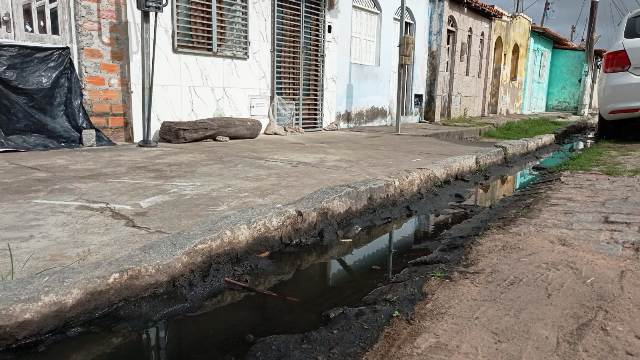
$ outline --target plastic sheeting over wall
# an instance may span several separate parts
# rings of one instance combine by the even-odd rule
[[[70,49],[66,47],[62,48],[28,46],[11,44],[0,44],[0,151],[13,150],[36,150],[77,147],[82,145],[82,129],[94,129],[82,104],[82,88],[70,55]],[[96,142],[98,146],[114,144],[103,133],[96,129]]]

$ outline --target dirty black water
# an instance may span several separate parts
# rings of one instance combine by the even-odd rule
[[[566,145],[560,150],[544,156],[540,160],[505,170],[502,174],[479,176],[479,181],[468,181],[464,192],[449,193],[446,207],[427,213],[391,220],[379,226],[364,229],[354,228],[345,230],[345,237],[334,244],[312,246],[304,250],[261,255],[265,261],[274,265],[250,283],[256,288],[267,289],[281,296],[270,296],[238,289],[229,289],[209,302],[197,313],[185,314],[142,327],[125,324],[95,327],[47,346],[6,354],[9,358],[36,359],[241,359],[256,339],[277,334],[302,333],[322,326],[325,319],[323,314],[336,307],[357,305],[365,295],[405,268],[410,260],[427,255],[440,245],[439,235],[454,225],[466,220],[475,213],[470,210],[489,207],[527,187],[536,180],[543,169],[560,165],[574,151],[590,144],[583,142],[574,142]]]

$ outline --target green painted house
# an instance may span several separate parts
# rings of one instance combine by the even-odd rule
[[[537,113],[546,111],[548,87],[554,41],[546,36],[542,33],[532,29],[529,45],[529,55],[526,67],[525,79],[523,91],[522,113],[526,114]]]
[[[546,107],[547,111],[572,112],[577,112],[581,97],[582,81],[586,67],[586,59],[584,49],[570,49],[554,48],[551,61],[551,66],[550,79],[548,87]]]
[[[526,114],[546,112],[577,112],[582,90],[582,83],[586,68],[585,49],[547,28],[532,25],[529,46],[529,56],[527,64],[523,94],[522,112]],[[602,57],[602,50],[596,50],[596,57]]]

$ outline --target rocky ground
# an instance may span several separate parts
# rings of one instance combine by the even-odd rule
[[[640,177],[613,177],[594,172],[565,173],[527,215],[501,228],[494,228],[477,239],[467,253],[464,270],[451,273],[449,278],[430,281],[425,285],[427,299],[419,303],[412,319],[395,318],[376,344],[366,355],[365,359],[603,359],[622,359],[640,356],[640,265],[638,261],[640,245]],[[624,162],[628,162],[632,152],[627,147]]]

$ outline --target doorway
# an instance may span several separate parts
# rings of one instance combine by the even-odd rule
[[[15,41],[17,42],[67,46],[71,44],[71,31],[69,7],[69,0],[0,0],[0,39]]]
[[[448,16],[446,35],[445,56],[444,64],[445,68],[445,77],[442,83],[443,84],[442,95],[441,118],[447,119],[451,117],[452,104],[453,98],[453,87],[455,78],[456,54],[457,32],[458,29],[456,19],[452,16]]]
[[[274,43],[275,47],[274,51],[273,94],[292,105],[294,109],[293,124],[307,130],[318,130],[322,128],[323,112],[323,88],[325,51],[324,47],[325,23],[325,0],[275,0]]]
[[[491,85],[490,93],[489,108],[489,114],[497,114],[499,106],[499,98],[501,77],[503,61],[503,43],[501,37],[498,37],[495,42],[493,58],[493,65]]]

